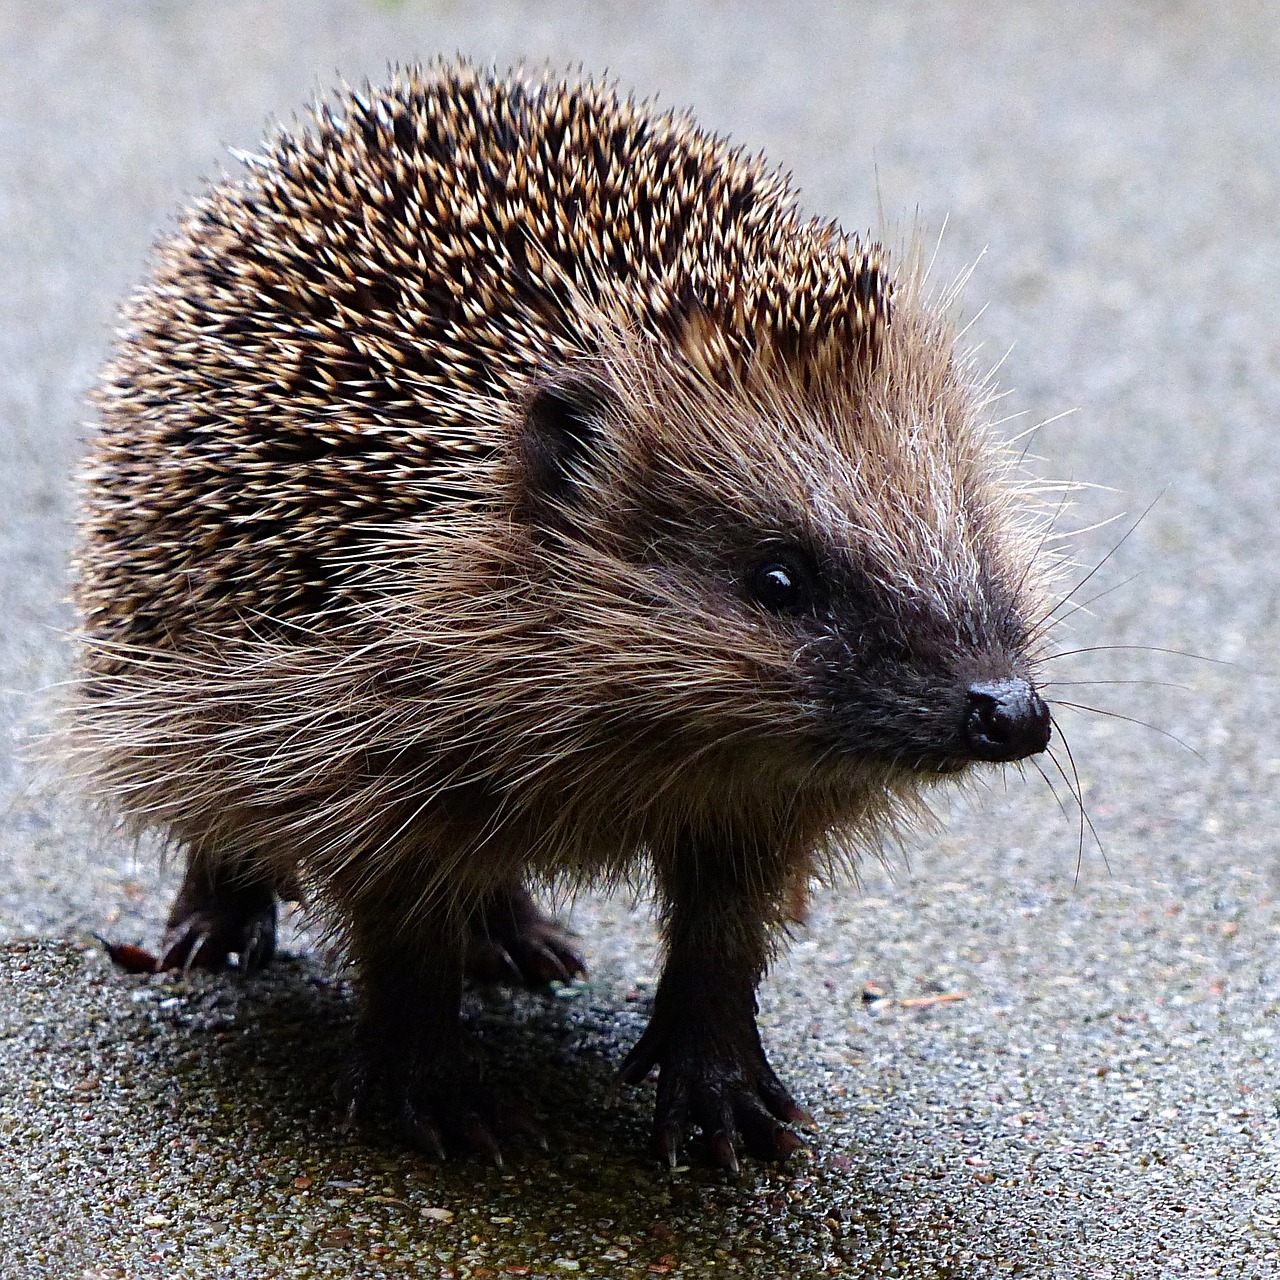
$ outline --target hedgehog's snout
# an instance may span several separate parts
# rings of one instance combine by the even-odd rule
[[[963,737],[974,758],[981,761],[1006,762],[1021,759],[1044,751],[1050,742],[1051,719],[1048,707],[1028,681],[1019,678],[1018,677],[970,685],[963,727]]]

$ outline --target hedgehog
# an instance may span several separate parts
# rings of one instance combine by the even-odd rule
[[[897,271],[880,244],[801,213],[791,177],[678,114],[623,96],[613,83],[443,62],[394,70],[385,87],[342,88],[202,192],[159,246],[151,276],[130,301],[96,395],[97,421],[84,468],[76,579],[75,756],[97,799],[131,831],[156,830],[186,861],[158,964],[166,969],[260,966],[274,954],[277,900],[304,897],[337,924],[359,998],[350,1114],[390,1114],[407,1143],[437,1156],[457,1147],[500,1155],[500,1110],[471,1065],[460,1010],[465,976],[565,983],[585,973],[577,942],[533,894],[628,882],[652,888],[666,951],[649,1022],[619,1071],[628,1085],[658,1073],[652,1142],[670,1164],[699,1131],[706,1159],[736,1171],[739,1151],[785,1160],[815,1122],[770,1067],[756,1023],[758,986],[811,881],[851,866],[918,815],[930,786],[1047,750],[1053,718],[1037,684],[1050,571],[1047,517],[988,421],[992,392],[911,254]]]

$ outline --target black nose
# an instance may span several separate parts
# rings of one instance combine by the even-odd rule
[[[978,760],[1000,762],[1016,760],[1044,751],[1051,739],[1049,708],[1026,680],[1010,679],[972,685],[968,692],[968,703],[963,732],[972,755]]]

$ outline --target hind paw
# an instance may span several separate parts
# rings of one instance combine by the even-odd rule
[[[157,970],[223,969],[229,967],[232,954],[237,957],[239,970],[249,972],[263,968],[274,958],[276,937],[276,905],[272,903],[248,916],[237,911],[197,910],[177,920],[171,918],[163,939]]]
[[[586,966],[573,941],[573,935],[548,914],[538,907],[526,891],[519,889],[500,893],[480,915],[476,921],[468,944],[467,971],[474,978],[483,981],[539,986],[554,981],[566,983],[586,974]]]
[[[274,957],[276,936],[276,896],[270,884],[260,881],[210,881],[191,869],[171,909],[157,970],[222,969],[228,966],[232,955],[237,956],[239,970],[247,972],[265,967]]]

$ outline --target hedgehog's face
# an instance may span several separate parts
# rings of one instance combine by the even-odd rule
[[[879,566],[869,566],[845,544],[827,542],[817,553],[811,540],[802,536],[764,543],[740,565],[741,597],[765,614],[787,653],[817,732],[833,756],[885,758],[916,771],[948,773],[974,762],[1008,762],[1045,750],[1050,736],[1050,713],[1035,688],[1026,651],[1026,625],[1011,593],[992,581],[989,590],[944,610],[936,601],[898,592]]]
[[[891,354],[848,393],[818,395],[792,378],[726,388],[650,368],[559,380],[535,392],[527,414],[525,449],[532,518],[557,531],[544,553],[564,566],[554,574],[559,607],[576,616],[562,632],[608,656],[609,690],[598,695],[683,734],[778,747],[789,771],[882,765],[924,774],[952,772],[977,761],[1012,761],[1045,750],[1051,717],[1034,684],[1032,650],[1042,609],[1034,530],[1020,529],[1001,477],[1001,457],[974,424],[973,390],[944,361],[934,375],[897,383]]]

